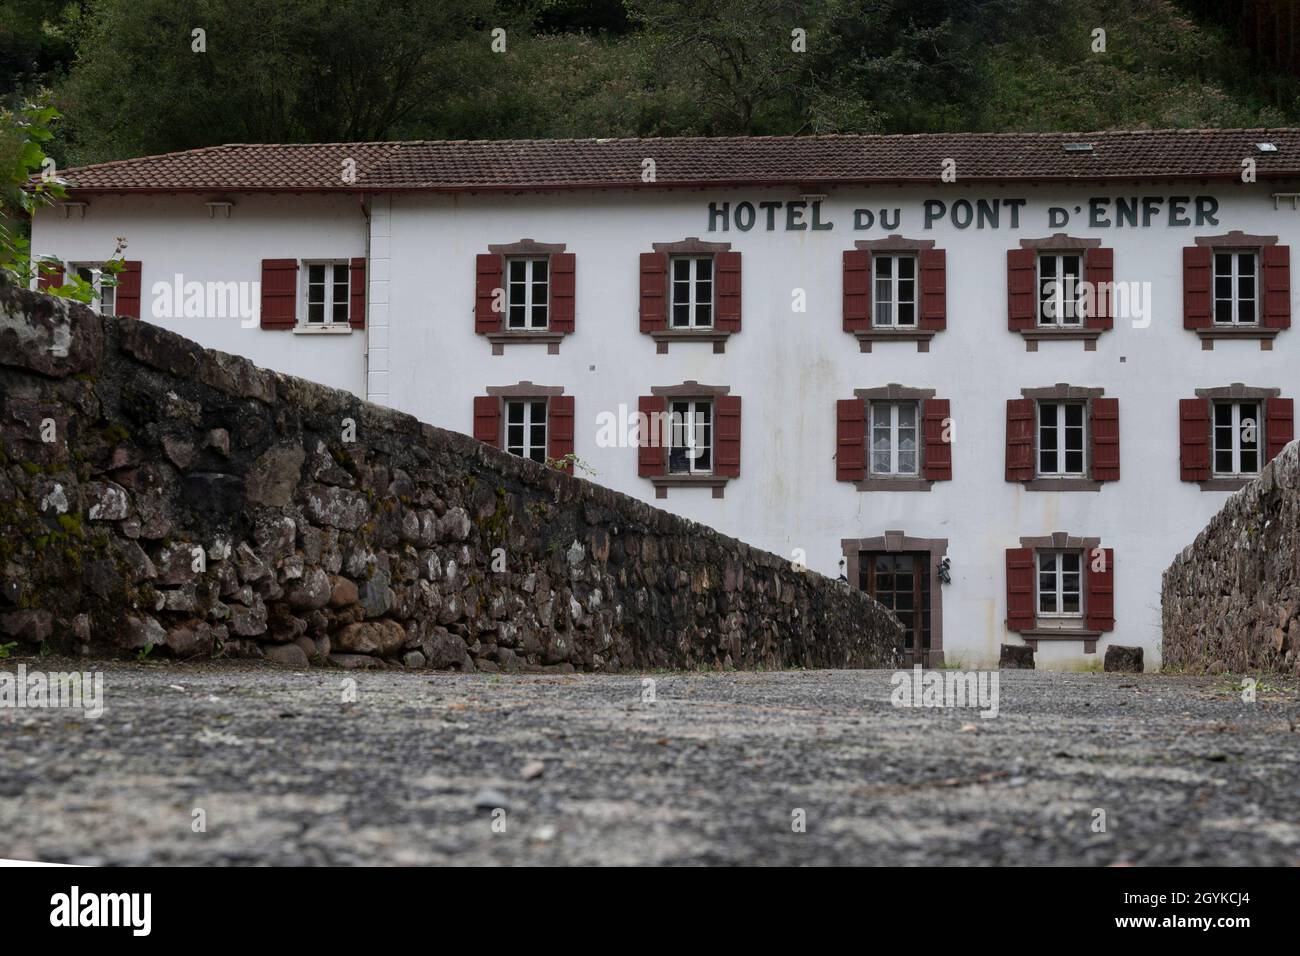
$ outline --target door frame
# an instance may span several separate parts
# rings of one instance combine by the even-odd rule
[[[867,538],[841,538],[841,548],[846,561],[846,576],[852,587],[858,588],[861,577],[860,559],[863,552],[929,552],[931,633],[931,647],[921,663],[927,667],[943,666],[945,658],[942,621],[942,584],[939,573],[940,566],[947,553],[948,539],[909,537],[903,531],[889,530],[880,536]]]

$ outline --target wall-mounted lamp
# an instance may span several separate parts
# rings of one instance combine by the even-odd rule
[[[938,570],[939,578],[942,583],[947,584],[951,584],[950,571],[950,559],[946,556],[941,559]]]

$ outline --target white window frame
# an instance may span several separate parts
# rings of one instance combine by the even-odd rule
[[[677,255],[669,257],[669,329],[711,329],[716,325],[716,306],[717,274],[715,257],[711,255]],[[687,301],[677,300],[678,281],[676,277],[676,267],[679,262],[689,263],[687,286]],[[698,277],[699,265],[703,260],[710,263],[710,279],[702,280]],[[676,322],[677,306],[687,306],[687,321],[683,325]],[[707,301],[699,295],[699,285],[705,281],[709,282],[709,294]],[[706,323],[699,320],[699,309],[700,305],[707,305],[709,319]]]
[[[920,401],[881,401],[869,403],[868,455],[869,459],[869,473],[874,476],[885,477],[917,477],[921,471],[921,414]],[[889,452],[890,456],[889,471],[877,471],[875,459],[876,410],[889,410]],[[908,471],[902,470],[900,466],[901,451],[900,438],[903,428],[900,422],[900,410],[905,407],[912,407],[914,414],[912,432],[915,469]]]
[[[1036,402],[1036,429],[1034,447],[1036,476],[1047,478],[1082,478],[1088,475],[1089,408],[1087,401],[1074,401],[1059,399],[1041,399]],[[1065,465],[1068,446],[1066,440],[1071,426],[1067,427],[1067,415],[1065,410],[1070,407],[1081,408],[1081,421],[1079,427],[1081,442],[1081,468],[1077,471],[1066,471]],[[1044,428],[1055,430],[1057,436],[1056,453],[1056,471],[1044,471],[1042,467],[1043,435]],[[1051,423],[1046,422],[1044,416],[1045,406],[1054,406],[1056,421]]]
[[[352,275],[349,261],[345,259],[313,259],[300,261],[300,300],[298,328],[305,330],[350,330],[351,291]],[[317,266],[326,268],[324,305],[323,321],[315,322],[310,320],[311,293],[311,268]],[[333,297],[336,285],[333,274],[336,267],[342,267],[347,278],[346,289],[343,296],[344,316],[342,320],[333,319],[334,307],[338,302]]]
[[[708,475],[713,473],[716,456],[716,426],[715,407],[712,399],[669,399],[668,406],[670,425],[670,437],[668,453],[668,474]],[[672,470],[673,452],[682,449],[686,451],[686,470]],[[708,452],[708,465],[702,468],[698,463],[702,457],[701,450]],[[686,405],[685,415],[678,415],[678,405]],[[708,414],[706,422],[700,414],[707,409]]]
[[[1048,328],[1081,328],[1084,324],[1082,310],[1083,283],[1086,279],[1085,257],[1082,250],[1074,251],[1039,252],[1036,257],[1037,287],[1037,326]],[[1078,275],[1072,299],[1066,295],[1063,270],[1065,257],[1077,258],[1078,262]],[[1051,277],[1044,277],[1043,263],[1049,259],[1055,263],[1056,274]],[[1044,295],[1043,288],[1044,281],[1049,278],[1056,283],[1051,297]],[[1054,301],[1056,314],[1053,318],[1048,315],[1046,306],[1049,301]],[[1067,317],[1066,310],[1067,305],[1072,305],[1072,317]]]
[[[1212,403],[1211,428],[1211,461],[1213,477],[1232,478],[1257,476],[1262,470],[1262,457],[1264,446],[1263,402],[1244,400],[1240,401],[1217,401]],[[1229,473],[1217,470],[1218,457],[1220,450],[1219,439],[1218,411],[1219,407],[1232,407],[1231,445],[1232,469]],[[1243,435],[1242,437],[1243,409],[1252,407],[1254,412],[1255,434],[1254,449],[1256,461],[1255,470],[1243,471],[1241,466]],[[1245,420],[1250,420],[1248,415]]]
[[[79,276],[82,269],[92,272],[90,281],[95,294],[90,304],[92,311],[100,315],[116,315],[117,293],[117,283],[112,283],[107,286],[102,285],[105,274],[103,267],[104,262],[80,262],[67,264],[68,273]],[[112,306],[110,311],[104,311],[105,294],[111,297]]]
[[[1215,248],[1211,254],[1211,285],[1212,321],[1215,326],[1224,327],[1246,326],[1251,327],[1259,325],[1262,300],[1260,284],[1260,270],[1261,256],[1259,250],[1247,248]],[[1240,281],[1247,276],[1240,270],[1240,257],[1243,253],[1253,255],[1254,269],[1250,276],[1253,280],[1254,296],[1245,300],[1241,295]],[[1231,300],[1221,299],[1216,292],[1219,278],[1229,278],[1231,282]],[[1242,320],[1240,313],[1242,300],[1254,302],[1254,319]],[[1231,314],[1229,321],[1219,321],[1218,306],[1221,301],[1229,301]],[[1228,255],[1230,259],[1230,270],[1226,276],[1219,272],[1219,255]]]
[[[504,329],[511,332],[546,331],[550,326],[550,297],[552,285],[552,275],[549,256],[507,256],[504,260],[505,312]],[[534,298],[534,288],[537,283],[535,273],[539,262],[546,265],[545,289],[547,301],[538,303]],[[511,275],[513,265],[519,263],[524,265],[525,277],[522,283],[513,282]],[[523,325],[512,325],[512,306],[520,306],[524,308]],[[535,322],[534,306],[540,306],[544,311],[544,321],[539,324]],[[522,286],[523,302],[514,299],[516,289]]]
[[[502,441],[503,450],[521,457],[545,463],[548,457],[549,447],[549,400],[543,397],[511,397],[503,400],[502,417],[503,422]],[[517,427],[522,427],[522,443],[517,446],[510,442],[510,429],[513,424]],[[512,407],[522,407],[522,423],[511,423],[510,416]],[[540,426],[542,430],[541,446],[532,441],[533,429]],[[541,418],[540,422],[533,418],[539,403]],[[533,451],[540,451],[541,458],[533,458]]]
[[[914,329],[918,326],[919,274],[918,258],[915,254],[882,252],[871,256],[872,306],[872,326],[883,328],[901,328]],[[900,278],[900,263],[905,260],[912,263],[912,276],[908,279]],[[901,322],[899,310],[902,305],[911,305],[912,317],[910,322]],[[911,298],[904,299],[901,294],[900,283],[908,280],[912,283]],[[889,261],[889,276],[877,276],[877,262]],[[889,300],[882,300],[880,294],[882,282],[888,290]],[[882,320],[886,305],[890,311],[889,321]]]
[[[1035,555],[1035,612],[1038,619],[1071,620],[1082,619],[1085,613],[1086,587],[1084,553],[1078,550],[1036,550]],[[1074,612],[1063,610],[1065,593],[1077,593],[1079,610]],[[1076,573],[1078,578],[1078,592],[1066,592],[1064,584],[1065,573]],[[1042,600],[1045,593],[1051,593],[1056,611],[1042,611]],[[1042,577],[1044,573],[1053,575],[1054,580],[1052,592],[1045,592],[1042,586]],[[1077,571],[1069,572],[1065,570],[1065,557],[1073,556],[1077,563]],[[1044,571],[1043,558],[1052,559],[1052,569]]]

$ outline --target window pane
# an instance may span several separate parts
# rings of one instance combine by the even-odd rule
[[[885,255],[880,255],[872,258],[875,264],[875,274],[877,278],[881,278],[888,279],[892,277],[893,258]]]
[[[910,280],[915,278],[915,268],[916,260],[912,257],[908,256],[898,258],[898,275],[901,280]]]
[[[696,326],[707,326],[711,325],[712,317],[711,305],[706,303],[699,303],[696,308]]]
[[[713,276],[713,260],[710,258],[702,258],[695,261],[696,275],[697,279],[703,281],[711,281]]]

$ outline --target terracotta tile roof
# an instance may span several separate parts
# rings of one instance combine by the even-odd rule
[[[62,174],[74,188],[88,192],[165,191],[438,191],[642,188],[643,161],[654,159],[656,186],[908,183],[939,183],[943,159],[954,159],[959,181],[1083,181],[1153,179],[1239,178],[1243,159],[1254,158],[1260,180],[1300,176],[1300,129],[1168,130],[1079,133],[931,134],[874,136],[758,137],[408,142],[219,146],[69,169]],[[1064,145],[1089,142],[1092,151],[1071,153]],[[355,161],[355,182],[345,179],[346,160]],[[1258,152],[1260,141],[1276,144],[1277,152]]]

